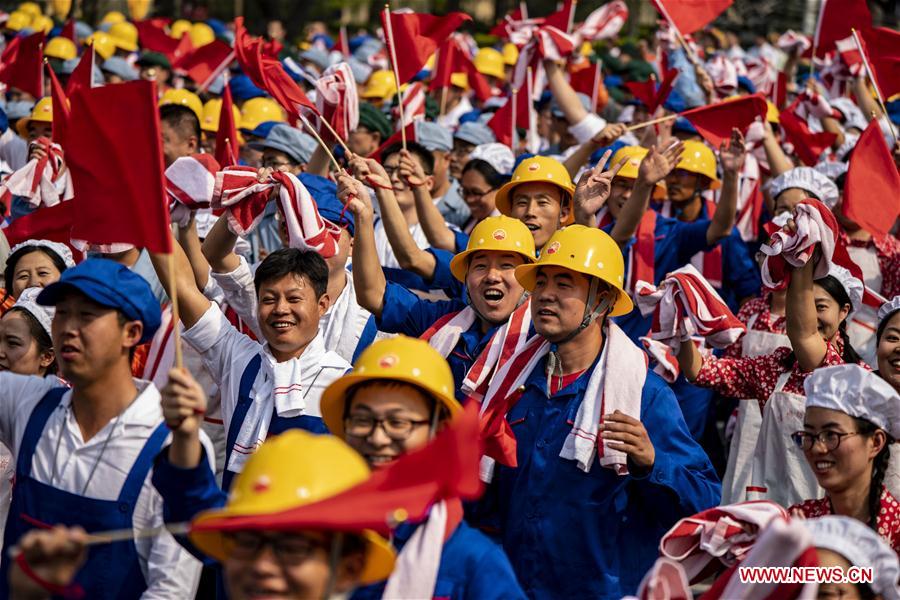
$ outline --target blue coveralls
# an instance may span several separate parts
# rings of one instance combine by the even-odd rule
[[[655,449],[655,462],[651,472],[641,477],[620,475],[596,462],[588,473],[581,471],[575,462],[559,456],[585,392],[593,367],[564,389],[547,398],[546,357],[540,361],[526,381],[522,395],[506,416],[517,439],[518,468],[498,467],[495,477],[500,508],[502,542],[525,593],[532,598],[618,598],[635,593],[640,581],[658,555],[659,538],[679,519],[719,504],[722,488],[709,460],[698,444],[692,440],[671,391],[657,375],[649,371],[642,393],[640,417]]]
[[[59,489],[38,481],[31,476],[32,462],[35,450],[50,417],[59,405],[67,388],[59,387],[48,391],[34,409],[28,420],[21,445],[17,454],[16,479],[4,534],[4,548],[12,548],[24,534],[40,524],[53,525],[80,526],[89,533],[132,528],[133,513],[144,482],[151,469],[154,460],[170,432],[163,422],[151,434],[128,473],[116,500],[103,500],[85,497]],[[138,552],[132,539],[91,547],[86,563],[78,572],[74,582],[84,588],[86,598],[130,599],[140,597],[148,586],[141,569]],[[9,598],[8,579],[9,560],[5,558],[0,565],[0,598]]]

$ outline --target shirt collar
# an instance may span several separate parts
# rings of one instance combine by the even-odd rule
[[[138,395],[135,399],[121,414],[117,427],[133,426],[144,427],[156,427],[161,421],[162,416],[160,404],[161,399],[160,392],[152,382],[144,380],[133,378],[134,383],[138,390]],[[71,409],[72,395],[71,389],[64,394],[60,404],[67,412]]]

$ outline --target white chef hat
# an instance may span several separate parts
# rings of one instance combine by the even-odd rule
[[[896,295],[890,300],[881,305],[877,313],[877,317],[879,324],[891,315],[900,309],[900,295]]]
[[[813,167],[817,171],[821,173],[835,182],[839,177],[847,172],[849,168],[849,163],[835,160],[822,160]]]
[[[30,239],[13,246],[10,251],[10,256],[19,250],[26,247],[40,247],[48,249],[55,253],[65,264],[69,268],[74,267],[75,264],[72,253],[68,247],[64,244],[48,240],[40,239]]]
[[[861,280],[853,275],[849,270],[839,265],[832,263],[829,269],[828,275],[833,277],[838,280],[850,299],[851,307],[848,317],[857,311],[861,306],[864,293],[864,286]]]
[[[900,576],[900,566],[897,555],[887,543],[872,529],[856,519],[845,516],[829,515],[804,521],[807,528],[811,531],[815,547],[829,550],[842,556],[854,566],[872,569],[873,580],[870,586],[874,593],[888,600],[900,600],[900,588],[897,581]]]
[[[509,147],[503,144],[497,143],[488,143],[476,146],[470,154],[470,160],[478,159],[483,160],[492,166],[499,174],[510,175],[513,169],[515,158]]]
[[[842,97],[828,99],[833,108],[838,110],[844,118],[843,123],[844,128],[851,127],[857,128],[861,132],[865,130],[868,125],[868,119],[866,119],[862,111],[850,98]]]
[[[18,308],[26,311],[30,314],[37,320],[48,335],[51,335],[51,326],[56,307],[43,305],[36,303],[36,298],[44,289],[40,287],[31,287],[22,291],[14,305],[13,308]]]
[[[801,189],[814,196],[831,209],[835,206],[839,197],[839,192],[834,182],[825,175],[810,167],[802,166],[788,170],[770,181],[768,185],[770,193],[774,198],[787,189],[792,188]]]
[[[806,408],[817,407],[839,411],[854,417],[864,419],[883,429],[894,439],[900,439],[900,396],[894,388],[879,376],[854,363],[815,369],[805,380]]]

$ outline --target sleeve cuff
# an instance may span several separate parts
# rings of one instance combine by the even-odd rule
[[[606,125],[606,121],[594,113],[589,113],[579,122],[569,127],[568,130],[578,142],[580,144],[584,144],[600,132]]]
[[[253,274],[247,261],[243,256],[239,256],[239,265],[232,271],[228,273],[222,273],[212,272],[212,278],[224,291],[242,291],[248,287],[254,287]]]

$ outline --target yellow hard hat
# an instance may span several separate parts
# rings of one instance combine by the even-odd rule
[[[109,34],[112,38],[116,46],[121,49],[129,52],[137,50],[138,46],[138,32],[135,25],[127,21],[123,21],[112,25],[109,30]]]
[[[570,203],[574,193],[575,186],[566,168],[558,161],[552,158],[543,156],[534,156],[522,161],[515,170],[510,181],[503,185],[497,193],[495,199],[496,208],[503,214],[509,216],[511,211],[511,197],[513,189],[522,184],[535,182],[552,184],[560,189],[563,193],[562,204]],[[569,219],[563,225],[569,224],[574,218],[574,213],[570,211]]]
[[[535,262],[535,251],[534,238],[530,231],[520,220],[502,215],[484,219],[475,226],[470,235],[466,250],[455,255],[449,264],[453,276],[461,282],[465,281],[471,255],[481,251],[492,251],[521,254],[528,262]]]
[[[13,11],[9,16],[4,26],[7,29],[14,31],[19,31],[30,26],[32,19],[31,15],[21,11]]]
[[[283,110],[279,104],[270,98],[262,97],[258,97],[247,100],[243,105],[241,111],[240,128],[248,130],[254,130],[260,123],[271,121],[284,122],[286,118]]]
[[[33,18],[39,16],[43,14],[41,9],[38,3],[34,2],[23,2],[19,4],[16,10],[26,14]]]
[[[627,162],[623,166],[618,172],[616,176],[635,180],[638,178],[639,168],[641,163],[648,153],[648,149],[640,146],[626,146],[620,148],[612,157],[609,163],[611,165],[616,165],[623,159],[627,158]],[[664,199],[666,196],[666,189],[664,180],[660,180],[654,188],[653,197],[657,199]]]
[[[485,47],[487,48],[480,48],[476,54],[474,60],[474,64],[477,70],[482,74],[495,77],[501,80],[505,80],[504,57],[497,49]]]
[[[104,60],[109,58],[115,53],[116,44],[112,37],[107,33],[100,31],[96,31],[86,38],[85,42],[93,47],[97,54]]]
[[[519,52],[518,47],[514,44],[510,42],[503,45],[502,51],[502,55],[503,59],[505,65],[514,66],[518,60]]]
[[[136,21],[143,20],[147,15],[152,7],[152,0],[128,0],[127,4],[130,17]]]
[[[51,0],[50,4],[51,14],[56,16],[61,19],[65,18],[70,13],[72,5],[72,0]]]
[[[185,106],[194,112],[198,119],[202,121],[203,113],[203,106],[199,97],[194,93],[184,89],[169,89],[163,95],[159,101],[158,106],[162,106],[170,104],[176,104]]]
[[[445,358],[424,340],[400,335],[396,337],[375,342],[358,357],[351,372],[332,382],[322,393],[320,403],[322,418],[331,433],[343,439],[345,409],[350,388],[363,382],[375,380],[395,381],[415,385],[450,411],[451,418],[463,410],[453,394],[455,386],[452,372]]]
[[[215,40],[215,34],[212,28],[205,23],[194,23],[189,30],[189,36],[192,44],[195,48],[199,48],[210,43]]]
[[[769,123],[780,124],[780,112],[776,106],[771,101],[767,100],[767,108],[766,119]]]
[[[103,17],[100,22],[101,25],[109,24],[110,25],[127,21],[126,17],[122,12],[116,11],[108,11]]]
[[[33,18],[29,27],[36,32],[42,32],[46,34],[50,32],[53,28],[54,24],[52,19],[46,16],[39,14]]]
[[[181,39],[184,33],[190,33],[193,24],[189,21],[184,19],[180,19],[173,22],[170,26],[170,36],[177,39]]]
[[[63,60],[70,60],[77,57],[77,49],[74,43],[67,38],[58,36],[50,40],[44,48],[44,56],[50,58],[57,58]]]
[[[467,74],[463,72],[451,73],[450,81],[451,85],[458,87],[464,90],[469,90],[468,79]]]
[[[538,269],[547,266],[556,266],[597,278],[613,287],[619,292],[609,316],[627,315],[633,308],[632,300],[624,290],[624,259],[620,248],[610,236],[600,229],[577,225],[571,225],[554,233],[542,250],[540,258],[533,264],[522,265],[516,268],[515,277],[527,291],[532,292],[535,288]]]
[[[201,129],[213,133],[218,131],[222,101],[220,98],[212,98],[203,107],[201,123]],[[232,110],[236,129],[241,128],[241,114],[239,110],[236,106],[232,105]]]
[[[22,138],[27,138],[27,127],[30,122],[35,121],[39,122],[52,123],[53,117],[52,101],[51,97],[43,97],[35,104],[29,117],[20,119],[16,124],[17,131]]]
[[[206,554],[222,561],[228,558],[227,544],[223,534],[231,520],[241,519],[240,529],[252,529],[253,525],[247,523],[247,517],[262,517],[326,501],[366,481],[370,475],[369,468],[359,454],[342,441],[332,436],[312,434],[301,430],[293,429],[268,439],[247,462],[241,473],[236,478],[225,507],[204,512],[194,519],[189,536],[193,544]],[[361,585],[385,579],[393,570],[395,553],[388,541],[369,530],[358,531],[367,542],[366,561],[360,577]],[[295,461],[295,457],[316,457],[312,460]]]
[[[372,98],[384,99],[393,96],[397,90],[396,83],[392,71],[386,70],[379,70],[372,73],[367,81],[366,86],[360,96],[367,99]]]
[[[707,145],[702,142],[694,140],[686,140],[684,143],[684,149],[680,159],[675,168],[706,176],[710,181],[710,189],[717,189],[721,186],[721,182],[717,179],[716,164],[716,159],[714,153]]]

